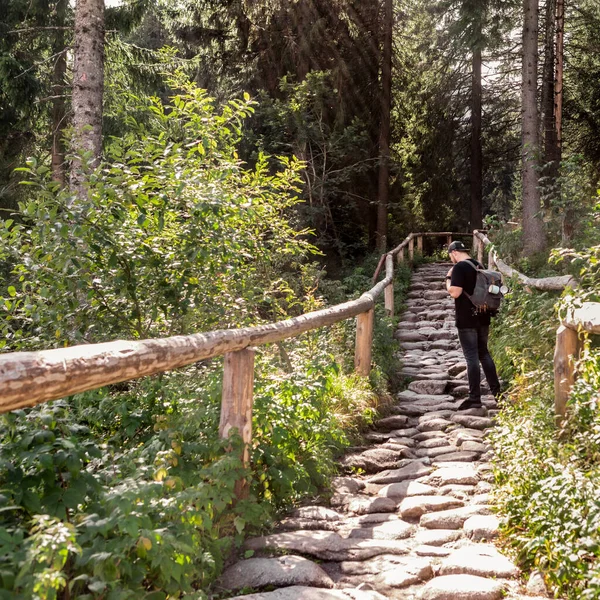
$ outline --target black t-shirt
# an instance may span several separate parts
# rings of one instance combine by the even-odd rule
[[[466,263],[466,260],[458,262],[454,265],[450,282],[451,286],[455,286],[463,288],[463,292],[459,297],[455,299],[456,325],[458,329],[473,328],[480,326],[489,326],[491,318],[489,312],[479,313],[464,292],[472,294],[474,290],[476,281],[476,270]],[[474,259],[470,258],[469,260],[472,264],[483,268],[483,265]]]

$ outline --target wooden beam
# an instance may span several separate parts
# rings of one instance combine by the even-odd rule
[[[399,265],[400,264],[404,262],[404,254],[405,250],[403,246],[398,252],[397,257]]]
[[[374,324],[374,309],[370,310],[357,316],[356,335],[355,362],[355,369],[358,374],[362,376],[368,376],[371,369],[373,332]]]
[[[423,236],[421,235],[420,234],[417,238],[417,248],[420,254],[422,255],[423,253]]]
[[[394,316],[394,288],[392,283],[386,287],[384,294],[385,302],[385,306],[386,312],[388,316]]]
[[[250,447],[252,439],[252,417],[254,374],[254,357],[255,353],[253,349],[246,348],[240,351],[225,354],[224,359],[223,385],[219,434],[222,439],[227,439],[235,429],[241,437],[243,442],[242,461],[247,468],[250,460]],[[235,488],[236,496],[241,499],[248,495],[248,486],[245,480],[236,481]]]
[[[554,357],[554,377],[555,399],[555,412],[557,419],[557,423],[560,424],[565,416],[566,412],[566,405],[574,382],[575,368],[575,363],[579,348],[579,344],[578,335],[576,331],[562,325],[557,329],[555,350]]]
[[[452,234],[448,234],[447,237],[447,246],[449,246],[452,242]]]
[[[408,244],[409,256],[409,260],[412,262],[414,259],[414,237],[410,237]]]

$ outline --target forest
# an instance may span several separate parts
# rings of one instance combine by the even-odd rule
[[[555,597],[600,599],[600,352],[597,340],[586,335],[567,418],[557,432],[553,410],[552,351],[559,319],[569,307],[600,300],[600,3],[593,0],[187,0],[0,0],[0,355],[120,340],[142,340],[270,323],[355,298],[369,288],[379,257],[414,232],[486,230],[500,256],[531,277],[574,274],[579,284],[560,293],[536,292],[515,282],[493,325],[491,347],[511,399],[500,415],[494,436],[496,505],[503,524],[502,544],[512,549],[524,573],[539,569]],[[0,599],[118,599],[214,598],[212,585],[248,535],[268,529],[276,516],[327,489],[345,448],[360,444],[362,434],[404,385],[395,361],[394,319],[378,304],[371,376],[353,373],[354,322],[346,321],[261,348],[256,356],[252,447],[249,467],[230,449],[241,441],[218,439],[223,358],[204,360],[175,371],[116,384],[0,416]],[[411,272],[405,263],[394,281],[398,313],[406,299]],[[249,497],[235,502],[234,483],[242,477],[249,483]],[[437,259],[448,260],[442,245],[424,248]],[[417,253],[415,264],[430,260]]]

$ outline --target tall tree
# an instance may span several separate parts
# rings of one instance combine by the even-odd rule
[[[74,54],[72,103],[73,117],[73,152],[80,156],[86,153],[91,166],[97,164],[101,155],[104,76],[104,0],[77,0],[75,11]],[[84,194],[82,186],[83,182],[82,162],[78,157],[72,165],[70,183],[72,190],[80,196]]]
[[[471,199],[471,217],[470,224],[472,229],[480,229],[482,225],[483,167],[482,136],[482,53],[481,42],[477,42],[473,50],[472,69],[471,134],[471,175],[470,179]],[[479,22],[479,33],[481,37],[481,23]]]
[[[525,256],[530,256],[545,249],[546,244],[544,228],[541,212],[541,198],[539,186],[539,117],[537,100],[538,38],[538,23],[539,11],[538,0],[523,0],[522,69],[522,85],[521,89],[522,109],[522,143],[521,154],[522,158],[523,252]]]
[[[381,68],[381,106],[379,148],[380,161],[379,168],[378,197],[377,226],[377,249],[382,252],[386,251],[388,223],[388,210],[390,178],[390,153],[392,86],[392,50],[393,28],[393,0],[384,0],[383,37],[383,48]]]

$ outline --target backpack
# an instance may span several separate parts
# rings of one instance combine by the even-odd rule
[[[498,271],[486,270],[474,265],[470,260],[465,261],[476,270],[476,282],[474,290],[470,295],[464,292],[478,312],[487,312],[494,314],[498,311],[503,297],[501,289],[503,287],[501,275]]]

